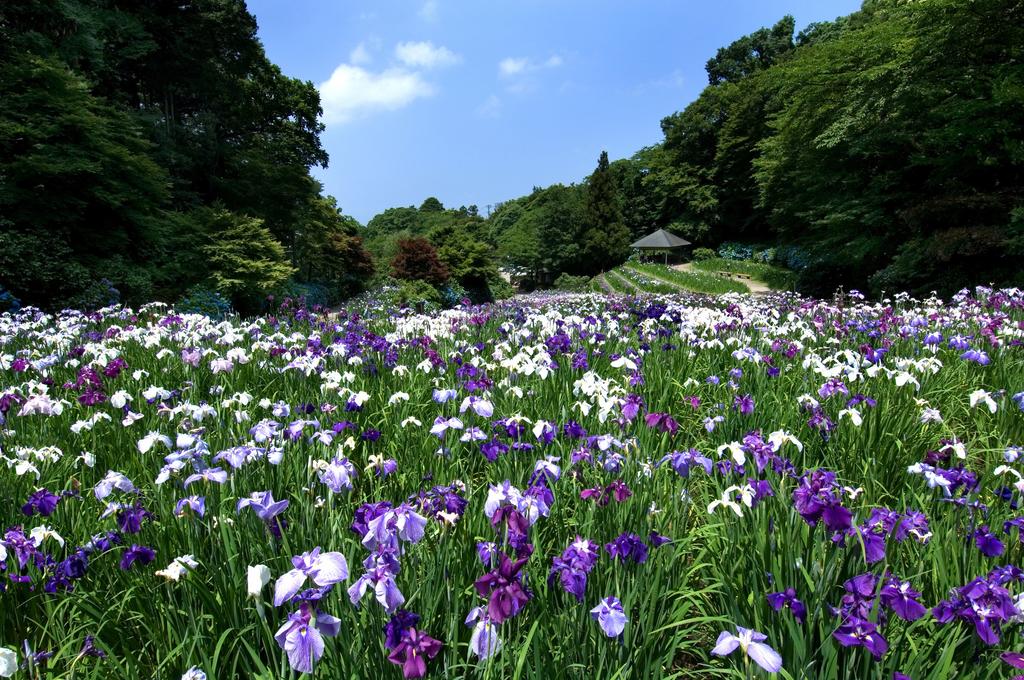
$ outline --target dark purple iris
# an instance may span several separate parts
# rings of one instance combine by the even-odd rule
[[[123,555],[119,565],[122,570],[126,571],[132,568],[136,564],[145,565],[154,561],[156,553],[152,548],[133,544]]]
[[[478,579],[474,584],[478,594],[488,599],[487,615],[493,623],[499,624],[517,614],[530,599],[530,593],[523,587],[521,571],[529,559],[529,555],[513,561],[506,554],[501,554],[498,567]]]
[[[644,543],[640,537],[632,533],[623,533],[611,542],[605,545],[606,552],[613,558],[625,563],[631,560],[635,563],[640,564],[647,560],[649,551],[648,546]]]
[[[399,609],[395,613],[389,620],[384,628],[385,644],[386,649],[393,650],[397,648],[401,642],[403,634],[409,629],[415,627],[420,621],[420,615],[403,609]]]
[[[773,609],[778,612],[785,608],[789,608],[797,622],[803,624],[806,618],[806,608],[803,602],[796,597],[796,592],[794,588],[788,588],[782,592],[771,593],[766,596],[768,602]]]
[[[34,492],[28,497],[27,502],[23,505],[21,509],[24,514],[31,517],[36,513],[44,517],[50,516],[55,510],[62,497],[44,488]]]

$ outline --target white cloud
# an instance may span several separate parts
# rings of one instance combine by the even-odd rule
[[[496,118],[500,116],[502,103],[499,97],[493,94],[492,94],[477,108],[476,112],[480,117],[489,118]]]
[[[334,70],[329,79],[319,86],[324,123],[345,123],[361,115],[375,111],[400,109],[419,98],[432,96],[435,90],[419,73],[398,68],[391,68],[375,74],[354,64],[341,64]]]
[[[362,64],[366,64],[372,61],[372,57],[365,44],[361,42],[354,48],[350,54],[349,61],[353,64],[359,65]]]
[[[515,75],[524,72],[529,64],[526,58],[513,58],[509,57],[502,60],[499,64],[499,70],[502,75],[507,76]]]
[[[397,44],[395,48],[395,55],[398,60],[410,67],[432,68],[446,66],[458,63],[461,59],[458,55],[442,46],[435,46],[429,41],[422,42],[406,42]]]
[[[519,76],[527,73],[546,69],[557,68],[564,63],[562,56],[554,55],[543,61],[535,61],[531,59],[523,57],[507,57],[499,62],[499,73],[505,77]]]
[[[421,19],[430,22],[436,21],[439,7],[437,0],[427,0],[422,4],[418,14]]]

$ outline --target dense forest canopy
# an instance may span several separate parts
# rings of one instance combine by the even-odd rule
[[[706,247],[732,241],[773,245],[779,262],[800,270],[800,290],[825,295],[841,284],[880,291],[946,292],[974,283],[1024,284],[1018,257],[1024,248],[1024,3],[1015,0],[866,0],[860,11],[832,22],[813,24],[794,36],[795,20],[788,16],[719,50],[707,63],[708,85],[693,103],[662,120],[663,141],[609,165],[618,190],[615,200],[632,239],[664,227]],[[584,207],[594,176],[579,187],[552,186],[502,204],[489,220],[506,262],[536,272],[587,273],[616,264],[628,255],[614,245],[595,259],[584,256],[594,226]]]
[[[130,302],[176,298],[193,286],[209,286],[243,309],[255,307],[263,295],[291,281],[312,282],[333,297],[355,290],[369,269],[355,222],[344,217],[309,173],[311,166],[326,166],[329,157],[322,147],[319,94],[313,84],[285,76],[266,56],[256,36],[257,24],[242,0],[25,0],[0,6],[0,283],[25,302],[53,307],[64,305],[95,306],[119,295]]]
[[[798,270],[800,291],[825,295],[841,284],[873,291],[947,292],[972,283],[1024,284],[1018,258],[1024,251],[1024,0],[866,0],[859,12],[797,31],[790,16],[719,49],[706,63],[708,85],[692,103],[661,120],[662,140],[618,161],[595,149],[596,169],[576,184],[539,187],[482,215],[476,206],[449,209],[433,196],[416,206],[387,209],[362,227],[324,194],[309,169],[327,164],[318,90],[310,83],[288,77],[268,60],[256,35],[256,22],[241,0],[25,0],[0,5],[0,286],[27,303],[53,308],[222,295],[241,311],[257,309],[266,294],[287,290],[331,303],[389,276],[419,282],[401,249],[428,242],[444,272],[449,298],[489,299],[502,267],[527,285],[546,285],[562,274],[591,275],[615,266],[629,256],[629,242],[662,227],[710,248],[732,240],[772,247],[777,262]]]

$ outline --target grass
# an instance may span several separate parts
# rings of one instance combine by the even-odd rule
[[[721,258],[712,258],[705,260],[692,262],[692,267],[701,271],[714,272],[727,272],[745,275],[762,282],[775,290],[793,290],[796,282],[796,273],[787,269],[766,264],[750,261],[733,260]]]
[[[659,282],[673,287],[677,290],[682,290],[699,293],[711,294],[742,293],[749,292],[749,288],[740,282],[728,280],[710,273],[687,271],[679,271],[663,265],[630,262],[624,267]]]

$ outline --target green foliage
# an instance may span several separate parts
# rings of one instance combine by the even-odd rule
[[[586,276],[574,276],[563,272],[554,282],[554,288],[558,290],[573,292],[581,292],[586,290],[589,286],[590,278]]]
[[[698,270],[712,272],[724,272],[742,274],[764,283],[771,288],[778,290],[794,290],[798,279],[798,274],[790,270],[751,260],[740,260],[720,258],[710,258],[699,261],[694,260],[693,268]]]
[[[444,300],[440,291],[434,286],[422,280],[407,280],[401,281],[394,298],[399,306],[407,306],[416,308],[420,311],[427,311],[442,306]]]
[[[631,237],[669,226],[700,245],[714,246],[733,241],[773,245],[722,256],[784,264],[798,273],[801,292],[828,294],[837,286],[947,293],[982,279],[997,284],[1024,285],[1019,259],[1024,252],[1024,47],[1024,5],[1010,0],[929,0],[925,2],[873,0],[848,17],[810,25],[794,39],[791,16],[731,43],[707,63],[709,86],[683,110],[662,119],[663,141],[612,165],[615,201],[600,201],[616,223],[615,204]],[[524,217],[542,189],[503,205],[491,218],[505,258],[535,263],[551,252],[568,254],[545,266],[529,265],[554,277],[560,272],[585,273],[588,259],[606,261],[615,243],[600,239],[589,214],[584,217],[585,230],[572,233],[583,246],[583,258]],[[595,195],[595,175],[587,186],[588,197]]]
[[[232,213],[221,207],[202,210],[202,220],[206,236],[205,242],[200,249],[206,258],[207,275],[213,288],[232,301],[235,308],[247,313],[257,309],[263,296],[280,287],[294,271],[288,262],[283,248],[260,219]]]
[[[588,180],[586,191],[585,229],[583,233],[582,251],[586,261],[585,268],[593,273],[616,265],[627,257],[630,235],[623,218],[615,179],[610,169],[607,152],[602,150],[597,167]]]
[[[653,264],[631,263],[620,270],[636,287],[649,292],[676,293],[683,291],[712,294],[739,293],[749,292],[749,288],[744,284],[713,273],[700,271],[680,271],[663,265]]]
[[[321,186],[308,174],[312,165],[326,166],[327,156],[320,144],[319,95],[313,84],[287,77],[268,60],[256,36],[256,20],[238,0],[173,3],[114,3],[89,0],[35,1],[5,4],[0,19],[0,220],[0,280],[27,303],[55,308],[83,299],[89,287],[105,277],[131,302],[175,298],[203,278],[203,241],[194,210],[214,206],[261,220],[301,273],[319,266],[305,262],[298,241],[317,226]],[[346,288],[331,278],[329,285]]]
[[[795,21],[793,17],[787,15],[770,29],[762,28],[749,35],[739,39],[728,46],[719,49],[715,57],[709,60],[706,65],[709,83],[714,85],[726,82],[739,82],[756,72],[769,68],[794,48],[793,36]]]
[[[296,234],[293,260],[297,266],[299,275],[304,282],[317,282],[325,287],[325,304],[332,304],[361,290],[374,271],[373,260],[364,247],[360,225],[353,218],[342,215],[333,197],[318,197],[310,201],[301,228]]]
[[[180,300],[176,303],[175,308],[181,312],[202,314],[216,320],[223,320],[232,314],[231,302],[217,291],[198,285],[190,288]]]
[[[692,260],[695,262],[699,262],[712,259],[716,257],[716,254],[714,250],[709,248],[695,248],[692,253]]]
[[[516,288],[502,277],[499,276],[492,279],[488,282],[488,286],[491,296],[495,300],[503,300],[511,298],[517,293]]]

